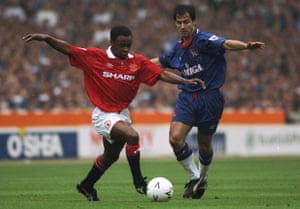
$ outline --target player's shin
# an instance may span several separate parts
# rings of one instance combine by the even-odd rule
[[[207,176],[208,171],[212,161],[213,157],[213,151],[208,155],[203,155],[199,150],[199,164],[200,176]]]
[[[138,145],[130,145],[126,144],[126,154],[127,158],[130,168],[133,179],[133,182],[137,192],[145,195],[147,191],[147,182],[145,181],[146,177],[143,177],[141,172],[140,165],[140,146]]]
[[[130,145],[126,144],[126,156],[129,164],[133,179],[134,182],[138,181],[143,178],[142,175],[140,167],[140,146],[138,145]]]

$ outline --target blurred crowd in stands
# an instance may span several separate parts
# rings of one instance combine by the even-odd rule
[[[179,3],[191,3],[197,8],[197,26],[202,30],[222,36],[228,39],[235,39],[247,41],[254,40],[265,42],[266,48],[261,51],[226,52],[228,68],[227,79],[223,88],[226,98],[226,108],[253,110],[269,110],[280,109],[286,112],[288,121],[300,121],[300,0],[146,0],[0,0],[0,113],[31,111],[48,111],[83,110],[92,108],[83,89],[81,71],[77,70],[70,66],[67,58],[44,44],[33,42],[25,44],[22,38],[25,34],[36,32],[48,33],[78,46],[107,48],[109,41],[109,30],[113,25],[122,24],[128,25],[134,33],[134,39],[132,51],[142,54],[149,58],[156,57],[170,48],[178,36],[172,17],[174,6]],[[178,91],[176,86],[159,82],[153,87],[142,85],[136,98],[130,107],[137,111],[171,111],[176,100]]]

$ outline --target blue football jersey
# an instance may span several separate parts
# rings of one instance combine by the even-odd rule
[[[218,89],[224,84],[226,74],[226,70],[225,49],[221,46],[225,40],[225,38],[201,31],[197,28],[192,35],[191,43],[186,46],[181,46],[181,42],[179,41],[175,44],[171,50],[167,52],[163,55],[158,58],[162,67],[167,68],[177,69],[181,72],[181,76],[187,79],[196,78],[202,79],[205,83],[207,88],[206,91]],[[188,92],[194,92],[202,90],[201,86],[188,86],[183,84],[179,84],[178,88]]]

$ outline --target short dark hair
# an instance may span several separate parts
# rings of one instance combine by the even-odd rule
[[[175,8],[173,16],[173,19],[176,20],[176,17],[177,15],[182,16],[186,13],[188,13],[191,19],[194,21],[196,16],[195,11],[195,7],[191,5],[187,5],[182,4],[178,5]]]
[[[119,26],[115,26],[111,29],[110,34],[110,39],[113,41],[115,41],[117,37],[122,35],[123,36],[133,36],[131,31],[128,27],[121,25],[117,25]]]

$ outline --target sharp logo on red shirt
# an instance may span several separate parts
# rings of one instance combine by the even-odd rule
[[[103,72],[103,77],[106,78],[112,78],[118,80],[124,80],[131,81],[135,79],[135,76],[134,75],[122,74],[107,72]]]

